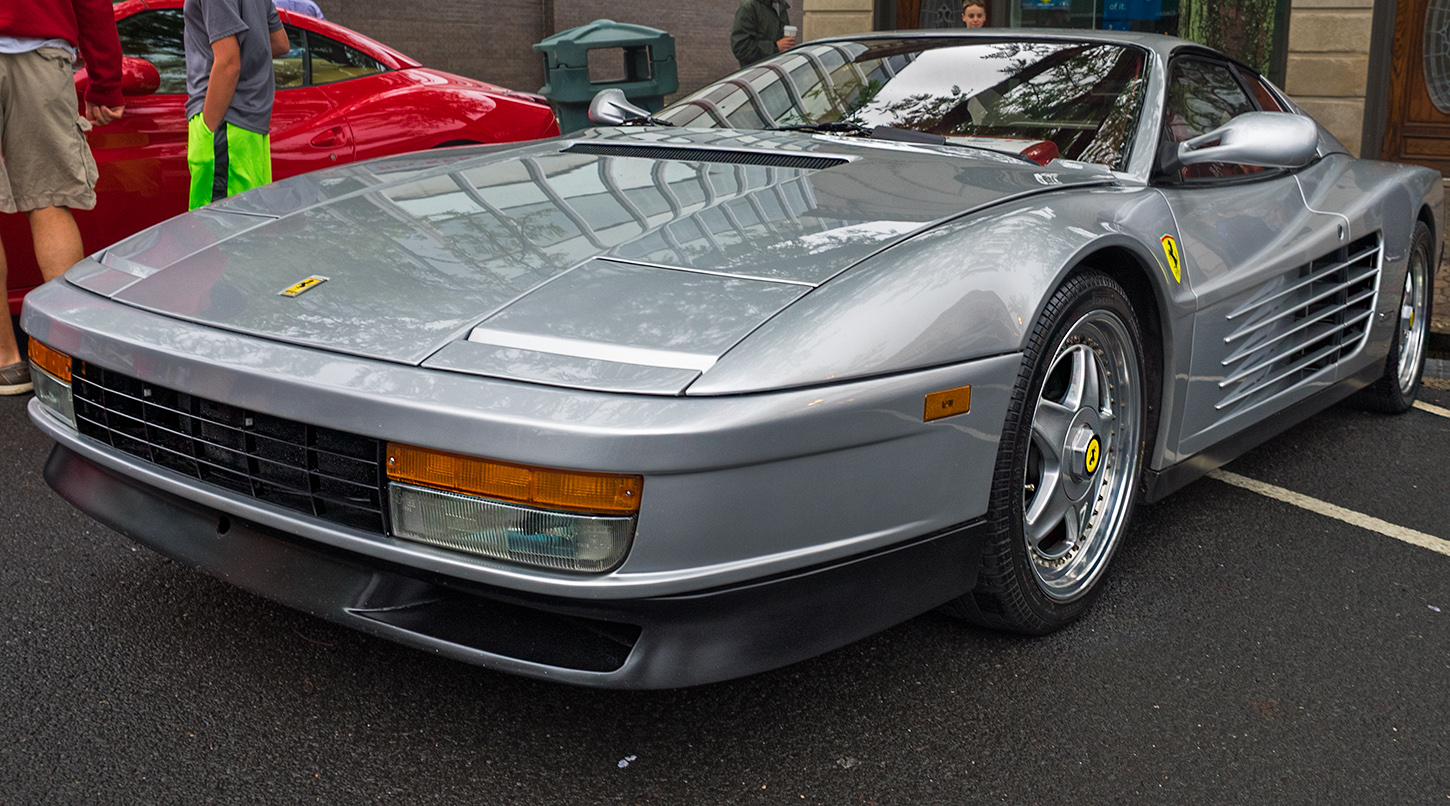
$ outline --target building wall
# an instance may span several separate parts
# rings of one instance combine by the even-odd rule
[[[426,65],[519,90],[535,91],[544,84],[542,57],[531,49],[531,45],[554,33],[603,18],[661,28],[675,37],[681,94],[697,88],[739,67],[729,50],[729,32],[737,0],[717,0],[705,4],[696,0],[636,0],[628,3],[575,0],[451,0],[447,2],[419,3],[414,0],[317,0],[327,18],[390,45]]]
[[[1284,89],[1293,99],[1331,131],[1354,154],[1360,153],[1370,55],[1373,0],[1293,0],[1290,13],[1288,62]]]
[[[801,36],[803,41],[832,36],[871,32],[873,25],[873,0],[800,0],[801,12]]]
[[[542,61],[529,47],[546,36],[543,4],[538,0],[451,0],[447,2],[420,3],[403,0],[317,0],[327,18],[396,48],[426,65],[519,90],[536,91],[542,84]]]

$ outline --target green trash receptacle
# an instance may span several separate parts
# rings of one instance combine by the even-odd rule
[[[562,132],[566,133],[589,127],[587,112],[591,100],[602,89],[619,88],[631,102],[652,112],[663,108],[664,96],[679,89],[673,36],[663,31],[643,26],[600,19],[588,24],[563,31],[533,45],[533,49],[543,54],[545,67],[545,84],[540,91],[555,107]]]

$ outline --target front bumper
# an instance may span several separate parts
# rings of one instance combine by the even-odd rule
[[[803,660],[883,630],[959,596],[973,588],[986,526],[978,521],[851,558],[762,579],[683,594],[633,599],[578,599],[514,591],[434,573],[300,539],[175,496],[101,466],[63,445],[57,445],[45,467],[45,480],[68,502],[110,527],[166,555],[262,596],[359,630],[448,657],[507,672],[587,686],[642,689],[687,686],[734,678]]]

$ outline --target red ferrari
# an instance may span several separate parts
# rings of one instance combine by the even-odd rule
[[[271,128],[274,180],[350,161],[451,145],[518,141],[559,135],[558,123],[544,98],[427,68],[389,47],[336,24],[287,11],[279,12],[293,48],[274,62],[277,89]],[[93,129],[87,136],[99,168],[96,209],[74,212],[88,253],[186,210],[188,197],[182,0],[126,0],[114,6],[124,59],[123,76],[126,109],[122,120]],[[9,264],[9,311],[18,314],[23,295],[41,282],[24,214],[0,215],[0,234]],[[76,76],[78,92],[87,78],[82,70]]]

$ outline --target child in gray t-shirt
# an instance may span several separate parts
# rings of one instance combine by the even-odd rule
[[[285,54],[290,46],[272,0],[185,0],[183,15],[187,75],[188,163],[191,173],[190,209],[271,182],[271,170],[269,129],[275,84],[271,59]]]

